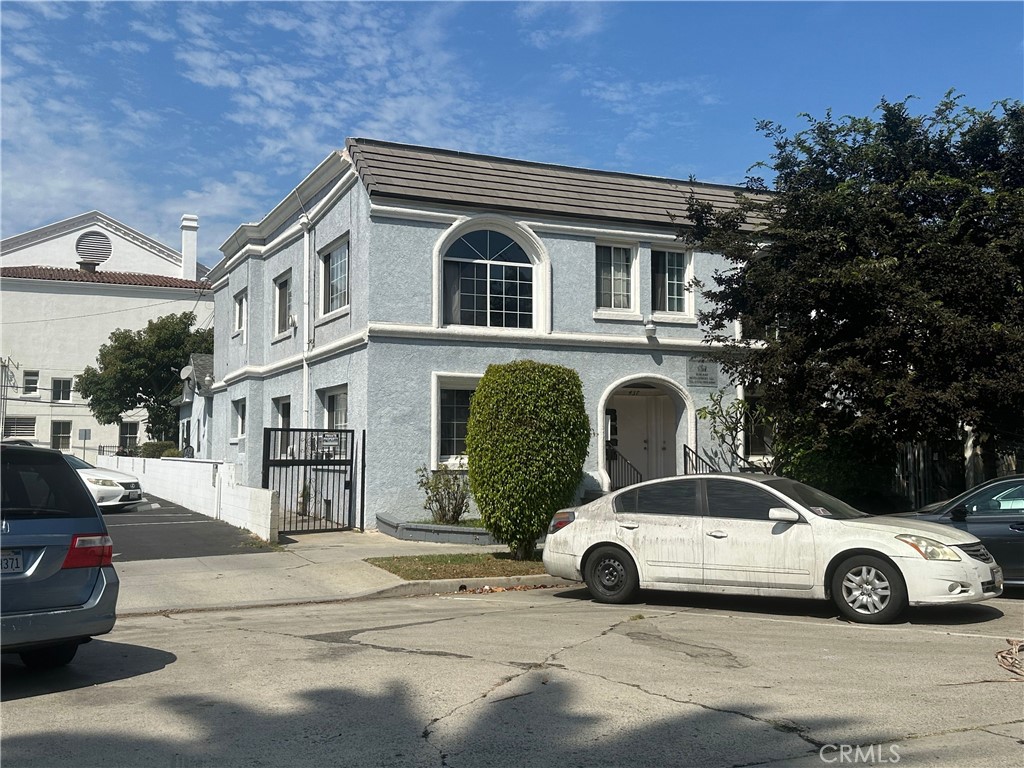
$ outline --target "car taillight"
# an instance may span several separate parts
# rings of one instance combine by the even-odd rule
[[[62,567],[63,569],[82,568],[108,566],[112,564],[112,540],[109,535],[99,534],[91,534],[87,535],[75,535]]]
[[[565,527],[575,520],[575,514],[573,510],[562,510],[555,513],[549,526],[548,530],[548,534],[552,534]]]

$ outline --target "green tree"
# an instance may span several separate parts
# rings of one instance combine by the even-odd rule
[[[701,287],[711,307],[700,314],[711,339],[725,346],[721,361],[733,380],[755,387],[775,420],[776,440],[821,446],[836,438],[887,445],[906,440],[947,441],[965,427],[989,434],[1024,435],[1024,242],[1024,108],[1019,101],[1004,101],[985,111],[963,107],[951,91],[928,116],[912,115],[907,101],[879,104],[876,117],[805,117],[808,127],[790,137],[780,125],[764,121],[758,129],[775,144],[770,163],[762,164],[775,173],[773,195],[760,179],[751,179],[737,209],[724,211],[690,198],[687,209],[690,238],[703,249],[722,253],[731,265]],[[741,320],[746,338],[733,339],[726,324]]]
[[[149,416],[147,432],[152,439],[177,436],[178,410],[169,403],[180,394],[181,380],[177,371],[185,366],[193,353],[213,353],[213,329],[192,329],[197,317],[190,311],[149,321],[146,328],[138,331],[119,329],[110,334],[108,343],[100,347],[96,367],[89,366],[77,377],[75,388],[88,401],[91,412],[101,424],[121,423],[123,413],[145,407]]]
[[[590,430],[580,378],[576,371],[565,367],[528,361],[520,361],[488,367],[472,398],[466,440],[470,486],[485,525],[498,541],[508,544],[516,559],[529,559],[556,511],[572,503],[582,478],[583,465],[589,449]]]

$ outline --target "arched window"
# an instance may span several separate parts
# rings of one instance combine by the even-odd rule
[[[461,236],[448,247],[443,257],[443,322],[447,325],[465,325],[506,328],[533,328],[533,309],[534,267],[528,255],[518,243],[505,234],[491,230],[476,230]]]

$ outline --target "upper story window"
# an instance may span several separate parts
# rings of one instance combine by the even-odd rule
[[[322,313],[326,314],[341,309],[349,304],[349,243],[345,241],[322,256]]]
[[[53,378],[51,386],[51,401],[57,401],[66,402],[71,400],[72,383],[72,379],[63,379]]]
[[[443,257],[443,323],[450,325],[464,325],[506,328],[533,328],[533,311],[534,266],[522,247],[507,235],[491,230],[476,230],[463,235],[449,246]]]
[[[22,395],[38,394],[39,372],[37,369],[32,371],[26,370],[23,375]]]
[[[288,332],[291,327],[291,271],[289,270],[275,280],[275,333],[280,334]]]
[[[688,288],[690,260],[688,253],[674,251],[652,250],[651,255],[652,279],[652,309],[656,312],[662,312],[692,315],[691,294]]]
[[[235,296],[234,305],[234,322],[233,331],[237,332],[245,330],[247,314],[247,292],[243,291]]]
[[[633,309],[632,284],[632,272],[633,250],[628,247],[596,245],[596,304],[598,309],[607,309],[626,310]]]

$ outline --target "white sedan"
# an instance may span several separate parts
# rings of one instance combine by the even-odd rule
[[[598,602],[623,603],[633,599],[640,588],[727,594],[832,599],[844,616],[856,622],[881,623],[897,620],[909,605],[942,605],[982,601],[1002,594],[1002,571],[977,537],[949,526],[891,517],[872,517],[823,492],[790,479],[760,475],[715,474],[669,478],[642,483],[605,496],[589,504],[555,513],[542,552],[546,571],[551,575],[584,582]]]
[[[100,508],[105,509],[119,508],[138,503],[142,500],[141,485],[137,477],[130,474],[110,469],[98,468],[73,455],[65,454],[65,458],[72,468],[76,470]]]

